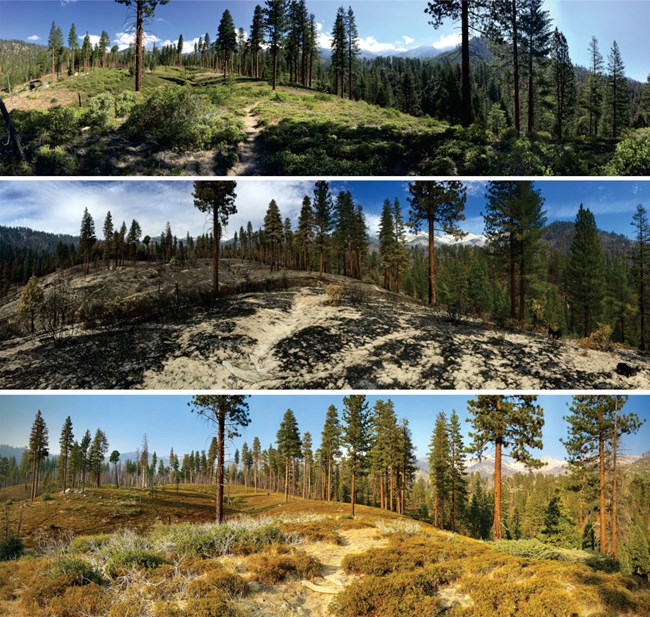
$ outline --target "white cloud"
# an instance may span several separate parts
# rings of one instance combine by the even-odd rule
[[[405,44],[409,45],[415,41],[415,39],[409,36],[405,35],[402,38]]]
[[[83,210],[87,207],[94,220],[96,232],[101,238],[104,218],[110,209],[115,226],[119,226],[123,220],[129,225],[133,218],[137,219],[143,230],[143,235],[158,236],[169,220],[173,233],[181,239],[189,232],[193,236],[211,232],[212,218],[192,206],[193,181],[139,181],[77,182],[73,181],[51,182],[6,182],[0,183],[0,202],[11,206],[0,210],[0,225],[28,227],[37,230],[78,235]],[[224,239],[229,239],[250,220],[255,230],[262,225],[267,206],[272,198],[276,200],[283,218],[288,217],[296,223],[304,196],[313,194],[313,183],[305,181],[296,182],[284,181],[255,180],[251,181],[238,181],[236,202],[238,213],[232,216],[224,233]]]
[[[319,31],[317,35],[317,46],[320,48],[324,48],[328,49],[331,47],[332,39],[332,35],[321,31]]]
[[[378,53],[386,51],[405,51],[407,50],[392,43],[384,43],[377,41],[375,37],[371,36],[359,39],[359,46],[362,51],[366,51],[374,53]]]
[[[442,49],[456,46],[461,44],[462,36],[460,33],[453,33],[448,35],[441,35],[439,40],[433,43],[432,46],[437,49]]]
[[[132,32],[117,32],[112,43],[118,45],[119,50],[121,51],[126,49],[135,42],[135,34]],[[162,42],[160,38],[153,34],[149,34],[145,32],[143,38],[145,47],[150,48],[155,44],[159,44]],[[166,44],[170,44],[169,40]]]
[[[28,39],[25,40],[31,41],[35,41],[40,40],[40,37],[37,35],[32,35],[26,38]]]

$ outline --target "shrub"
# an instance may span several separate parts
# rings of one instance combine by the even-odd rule
[[[6,561],[18,559],[24,553],[24,544],[18,537],[10,535],[0,542],[0,561]]]
[[[78,134],[81,114],[77,110],[67,107],[58,106],[50,109],[44,119],[49,141],[54,144],[61,144],[69,142]]]
[[[91,564],[82,559],[71,557],[62,557],[53,562],[50,568],[50,574],[54,577],[63,577],[67,580],[67,585],[74,585],[81,586],[91,583],[102,584],[102,579],[99,573],[95,571]]]
[[[607,324],[599,327],[591,333],[588,337],[581,339],[581,345],[585,348],[601,351],[609,351],[613,348],[611,339],[612,331],[612,326]]]
[[[330,524],[317,522],[311,523],[289,522],[282,525],[283,531],[287,533],[294,533],[312,542],[326,542],[338,545],[343,544],[343,539]]]
[[[141,94],[127,90],[118,95],[115,99],[114,104],[114,111],[117,118],[128,116],[137,103],[141,100]]]
[[[75,159],[61,146],[52,147],[46,144],[38,148],[34,154],[33,161],[33,165],[35,170],[38,175],[75,175],[77,172],[77,164]]]
[[[284,537],[278,525],[272,524],[265,520],[243,519],[233,521],[220,525],[207,524],[203,525],[183,524],[170,526],[166,525],[156,526],[151,535],[151,540],[159,550],[169,553],[183,555],[198,555],[204,557],[217,557],[232,554],[248,554],[258,550],[269,544],[283,541]]]
[[[265,584],[273,585],[286,579],[289,575],[294,574],[302,578],[310,579],[320,574],[321,564],[314,558],[302,550],[274,545],[264,552],[254,555],[249,559],[248,566],[255,580]]]
[[[209,572],[202,576],[191,581],[187,588],[187,596],[193,598],[200,598],[217,592],[226,593],[235,596],[242,596],[247,594],[249,590],[248,584],[242,577],[235,573],[217,569]]]
[[[105,128],[115,116],[115,101],[113,95],[108,92],[103,92],[91,98],[89,102],[89,107],[86,119],[91,126],[98,128]]]
[[[326,288],[326,293],[328,297],[329,304],[336,306],[342,301],[344,293],[344,288],[340,285],[332,284],[328,284]]]
[[[605,169],[605,173],[609,175],[642,176],[650,174],[650,129],[643,129],[636,132],[633,137],[623,140],[617,144],[614,155]]]
[[[240,140],[244,137],[241,131],[231,132],[224,136],[222,132],[226,126],[224,118],[206,96],[194,93],[187,87],[170,87],[156,90],[141,104],[135,106],[125,126],[127,133],[145,138],[153,139],[162,145],[181,151],[207,148],[223,140]]]
[[[491,543],[492,548],[500,552],[506,553],[511,555],[528,558],[544,560],[559,560],[561,556],[559,551],[535,539],[525,539],[523,540],[499,540]]]
[[[102,548],[108,544],[112,537],[110,534],[97,534],[99,535],[85,536],[79,536],[73,539],[68,548],[70,552],[77,553],[87,553],[96,551]]]
[[[154,569],[163,564],[166,563],[166,559],[152,552],[141,549],[134,548],[134,549],[119,550],[112,552],[107,568],[107,570],[111,576],[116,576],[121,570],[135,567],[147,569]]]
[[[191,600],[187,602],[185,609],[185,615],[195,617],[239,617],[241,614],[234,605],[231,600],[222,595],[214,594],[207,597],[196,600]]]
[[[110,596],[108,591],[95,583],[91,583],[82,587],[75,586],[66,588],[60,596],[55,596],[48,602],[47,609],[47,614],[51,617],[81,617],[87,615],[101,615],[105,614],[110,604]]]

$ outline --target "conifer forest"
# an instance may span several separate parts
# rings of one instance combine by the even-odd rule
[[[648,617],[650,601],[650,0],[0,0],[0,616],[16,617]]]
[[[363,23],[353,8],[303,0],[268,0],[264,3],[242,2],[246,11],[222,2],[189,4],[213,23],[203,35],[185,32],[163,41],[152,32],[174,9],[175,0],[117,0],[91,22],[92,36],[74,23],[89,22],[81,5],[64,13],[66,22],[52,20],[47,38],[33,35],[30,42],[7,38],[0,41],[0,87],[4,103],[5,139],[0,163],[3,175],[328,175],[636,175],[646,175],[650,169],[650,87],[646,73],[633,80],[626,73],[626,60],[616,40],[600,41],[594,35],[570,41],[554,21],[545,0],[411,1],[402,3],[411,20],[426,24],[429,38],[452,25],[463,32],[446,46],[403,49],[358,33],[372,31],[373,23]],[[120,18],[130,34],[111,38],[106,22]]]

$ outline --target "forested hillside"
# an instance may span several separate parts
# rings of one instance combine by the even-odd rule
[[[337,175],[547,175],[644,175],[650,168],[650,85],[629,81],[617,42],[604,51],[593,37],[588,68],[574,67],[567,38],[556,29],[541,0],[512,3],[496,0],[482,3],[471,27],[483,32],[482,38],[468,38],[457,52],[447,52],[430,59],[398,56],[362,59],[354,10],[339,8],[332,28],[329,60],[321,60],[316,22],[305,0],[272,1],[256,7],[250,24],[235,24],[228,9],[223,13],[217,31],[200,37],[191,53],[184,52],[183,36],[161,47],[118,49],[105,31],[95,46],[86,34],[82,45],[73,23],[66,39],[60,25],[52,23],[48,48],[47,88],[20,92],[9,100],[17,128],[28,149],[26,164],[12,158],[9,146],[5,147],[5,173],[67,174],[180,173],[212,175],[230,170],[237,174],[314,175],[315,171]],[[421,6],[436,27],[449,17],[459,17],[443,2],[430,2]],[[29,60],[17,52],[8,58],[8,69],[17,74]]]

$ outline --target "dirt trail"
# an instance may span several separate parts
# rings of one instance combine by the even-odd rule
[[[261,145],[258,138],[261,130],[258,126],[257,119],[253,114],[254,106],[245,108],[244,127],[247,136],[246,141],[239,145],[238,152],[239,160],[227,173],[228,176],[236,176],[257,175],[261,174],[261,166],[260,161],[261,149]]]
[[[264,588],[263,592],[253,594],[244,601],[249,614],[258,617],[285,615],[293,617],[331,617],[328,607],[335,593],[343,590],[351,581],[351,577],[346,574],[341,567],[344,557],[351,554],[362,553],[374,547],[384,546],[387,541],[376,528],[363,528],[338,532],[343,538],[343,544],[337,545],[321,542],[307,544],[301,547],[323,564],[322,576],[312,581],[296,581],[271,588]]]

